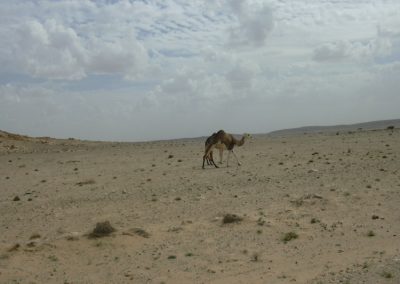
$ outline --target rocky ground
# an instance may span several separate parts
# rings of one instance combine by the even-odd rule
[[[243,165],[238,167],[232,158],[229,169],[225,164],[218,169],[209,166],[201,170],[204,139],[193,139],[138,143],[89,142],[71,139],[30,138],[1,132],[0,138],[0,283],[400,283],[400,129],[366,130],[277,136],[259,135],[235,150]],[[107,227],[101,231],[100,224],[107,221]]]

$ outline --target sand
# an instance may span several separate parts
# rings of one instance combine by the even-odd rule
[[[235,150],[243,165],[237,166],[233,158],[228,169],[224,163],[218,170],[210,166],[201,169],[204,139],[197,139],[136,143],[89,142],[71,139],[67,140],[0,135],[0,283],[400,283],[400,129],[388,130],[301,134],[279,137],[259,135]],[[116,230],[97,237],[90,237],[97,224],[106,221]],[[229,223],[226,214],[235,214],[238,218]]]

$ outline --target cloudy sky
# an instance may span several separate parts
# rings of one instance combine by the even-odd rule
[[[162,0],[44,1],[0,0],[0,129],[12,132],[36,136],[69,137],[104,140],[134,141],[202,136],[219,129],[235,133],[261,133],[278,129],[309,125],[326,125],[359,122],[400,117],[400,0],[273,0],[267,1],[245,0]]]

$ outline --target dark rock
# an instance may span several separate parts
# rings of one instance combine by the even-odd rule
[[[237,223],[243,220],[243,218],[235,214],[226,214],[223,219],[223,224],[233,223]]]
[[[116,231],[115,228],[113,228],[109,221],[104,221],[106,222],[101,222],[96,224],[96,226],[93,230],[89,235],[89,238],[98,238],[107,236]]]

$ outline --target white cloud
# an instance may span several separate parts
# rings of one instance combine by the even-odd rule
[[[349,56],[349,47],[347,42],[339,41],[340,42],[327,43],[322,45],[318,47],[314,50],[313,59],[317,61],[339,60],[340,60],[348,56]]]
[[[392,41],[386,37],[377,37],[369,40],[355,41],[351,42],[347,41],[337,41],[333,42],[325,43],[315,48],[313,52],[313,59],[316,61],[340,61],[344,59],[353,59],[361,61],[369,61],[380,57],[384,57],[389,55],[392,51]]]
[[[259,71],[259,67],[255,64],[249,64],[241,63],[241,64],[234,66],[231,70],[226,73],[226,79],[231,87],[233,92],[237,92],[250,91],[253,85],[253,82],[257,73]]]
[[[23,72],[34,77],[38,77],[54,79],[70,79],[75,80],[85,78],[88,73],[99,74],[121,74],[127,77],[134,77],[142,70],[146,68],[148,57],[145,49],[134,37],[134,31],[127,31],[125,38],[120,38],[108,40],[103,39],[89,35],[86,37],[79,36],[75,30],[58,23],[54,20],[49,20],[42,24],[36,20],[29,21],[31,22],[21,24],[16,30],[17,37],[13,50],[13,55],[17,60],[18,64]]]
[[[148,58],[147,52],[143,46],[137,41],[133,35],[133,31],[129,32],[128,30],[126,37],[118,41],[110,42],[102,42],[97,39],[91,42],[89,50],[91,55],[88,63],[87,69],[91,72],[99,74],[113,74],[117,73],[124,75],[128,78],[133,78],[138,75],[140,71],[144,70],[147,66]]]
[[[53,20],[50,20],[43,24],[35,20],[24,23],[16,29],[17,38],[16,43],[13,49],[13,55],[17,60],[18,64],[22,70],[24,72],[35,77],[44,77],[58,79],[82,79],[85,75],[85,70],[84,66],[87,59],[86,51],[81,41],[73,29],[64,27]]]
[[[260,4],[250,3],[250,1],[242,0],[237,0],[228,2],[234,14],[235,14],[238,20],[238,26],[235,26],[230,29],[230,46],[240,46],[244,45],[263,46],[274,25],[273,12],[271,7],[266,4]]]

